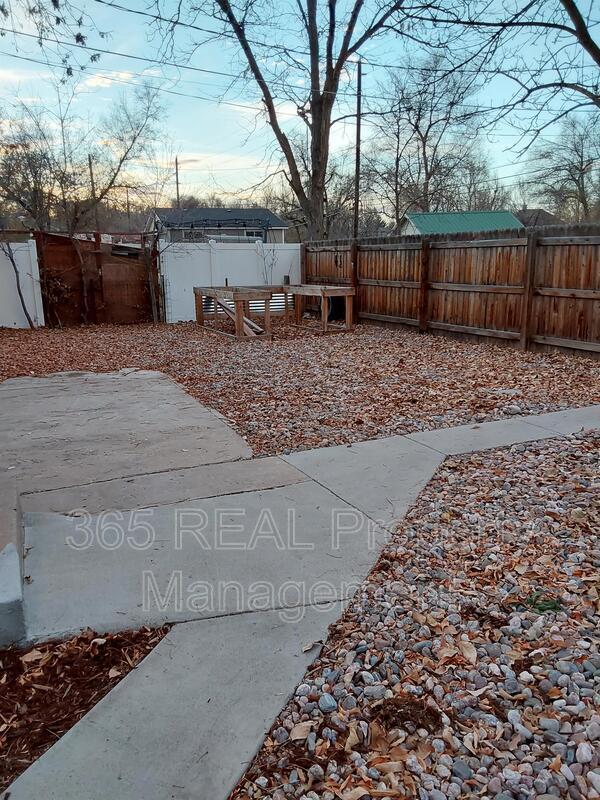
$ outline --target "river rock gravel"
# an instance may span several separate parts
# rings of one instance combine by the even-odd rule
[[[460,341],[442,336],[420,335],[411,330],[358,326],[354,332],[323,336],[275,322],[275,341],[239,343],[200,329],[194,324],[106,326],[59,329],[18,330],[0,329],[0,380],[19,375],[42,375],[57,371],[84,370],[102,372],[131,367],[162,371],[183,385],[196,399],[223,414],[245,438],[257,455],[347,443],[396,434],[499,419],[521,414],[536,414],[600,402],[600,362],[589,357],[557,353],[528,353],[486,342]]]
[[[346,610],[279,717],[252,765],[230,799],[319,800],[415,797],[424,800],[479,798],[513,799],[600,798],[600,532],[599,476],[600,430],[536,443],[446,459],[408,514]]]

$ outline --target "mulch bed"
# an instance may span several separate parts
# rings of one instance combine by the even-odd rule
[[[157,645],[169,630],[168,626],[155,629],[143,628],[138,631],[128,631],[100,636],[89,630],[64,642],[51,642],[24,649],[9,648],[0,651],[0,792],[6,788],[53,744],[74,725]]]

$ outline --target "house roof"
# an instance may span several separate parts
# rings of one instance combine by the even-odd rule
[[[234,208],[202,207],[200,208],[181,209],[173,208],[156,208],[155,212],[163,226],[176,228],[203,227],[255,227],[260,229],[281,228],[289,227],[283,220],[265,208]]]
[[[543,209],[529,209],[525,208],[515,212],[515,216],[527,227],[533,227],[564,224],[562,220],[553,214]]]
[[[405,215],[422,234],[435,234],[477,232],[522,228],[522,224],[510,211],[469,211],[467,212],[409,212]]]

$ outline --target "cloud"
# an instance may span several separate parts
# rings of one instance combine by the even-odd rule
[[[118,72],[109,72],[88,77],[83,83],[84,86],[92,88],[104,88],[112,86],[114,84],[120,84],[124,81],[130,82],[134,77],[133,73],[125,71],[120,71]]]
[[[0,84],[5,83],[18,83],[24,81],[29,81],[50,76],[50,72],[46,71],[32,70],[27,70],[11,68],[0,68]]]
[[[199,174],[204,173],[227,171],[227,172],[255,170],[264,170],[266,166],[260,162],[260,156],[237,153],[227,152],[193,152],[181,153],[178,157],[179,166],[181,171]]]

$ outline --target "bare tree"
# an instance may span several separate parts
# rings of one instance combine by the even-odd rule
[[[185,24],[190,32],[201,29],[200,21],[208,19],[214,26],[215,20],[220,27],[217,35],[227,41],[237,43],[242,63],[240,77],[249,78],[259,90],[263,108],[282,155],[285,176],[303,213],[310,238],[322,238],[326,233],[325,193],[330,153],[330,132],[334,122],[342,85],[352,72],[352,64],[366,45],[386,34],[416,39],[416,32],[405,30],[404,0],[354,0],[348,4],[337,0],[282,0],[276,3],[266,0],[192,0],[178,4],[176,14],[169,17],[166,10],[162,18],[167,20],[166,31],[172,32]],[[303,122],[308,140],[308,160],[305,169],[286,117],[291,105]],[[160,14],[161,0],[157,0],[156,4]]]
[[[0,150],[0,199],[23,212],[33,225],[43,230],[54,227],[65,231],[71,236],[84,227],[93,225],[95,213],[101,204],[130,184],[124,181],[126,171],[141,155],[147,153],[154,141],[160,110],[156,101],[156,90],[141,87],[133,103],[123,98],[108,116],[91,125],[72,114],[72,103],[76,87],[59,85],[56,105],[52,108],[43,108],[23,102],[18,104],[16,113],[2,121],[3,146]]]
[[[212,207],[224,208],[229,204],[219,194],[212,192],[204,196],[200,196],[193,194],[185,194],[180,197],[179,202],[182,209],[190,209]],[[177,198],[170,198],[169,205],[173,208],[177,208]],[[233,207],[230,203],[229,207]]]
[[[502,0],[491,4],[485,0],[459,0],[431,5],[424,14],[418,9],[412,16],[417,22],[439,29],[458,30],[448,54],[453,58],[452,68],[479,71],[491,81],[497,76],[507,79],[513,90],[509,96],[499,99],[493,104],[500,113],[490,118],[492,125],[502,116],[519,117],[526,144],[530,144],[543,131],[575,110],[600,107],[600,43],[593,29],[597,22],[593,16],[595,0]]]
[[[548,205],[557,215],[566,220],[576,222],[596,221],[600,219],[600,113],[587,119],[570,118],[562,124],[560,139],[558,143],[539,145],[533,153],[534,162],[538,171],[534,178],[535,183],[529,193],[538,200]]]
[[[403,73],[389,72],[387,83],[379,87],[383,97],[389,97],[372,110],[375,128],[378,132],[366,160],[366,169],[371,196],[378,201],[383,212],[394,220],[394,229],[399,230],[402,218],[408,209],[424,211],[456,210],[480,204],[484,197],[476,198],[476,179],[484,182],[491,177],[475,167],[478,162],[477,117],[468,108],[466,102],[476,88],[474,77],[466,73],[444,71],[445,60],[435,55]]]
[[[454,203],[456,210],[474,211],[493,210],[503,210],[511,207],[514,203],[510,188],[505,187],[497,175],[492,174],[488,161],[481,153],[474,149],[472,155],[465,160],[460,171],[460,181],[457,187]]]

